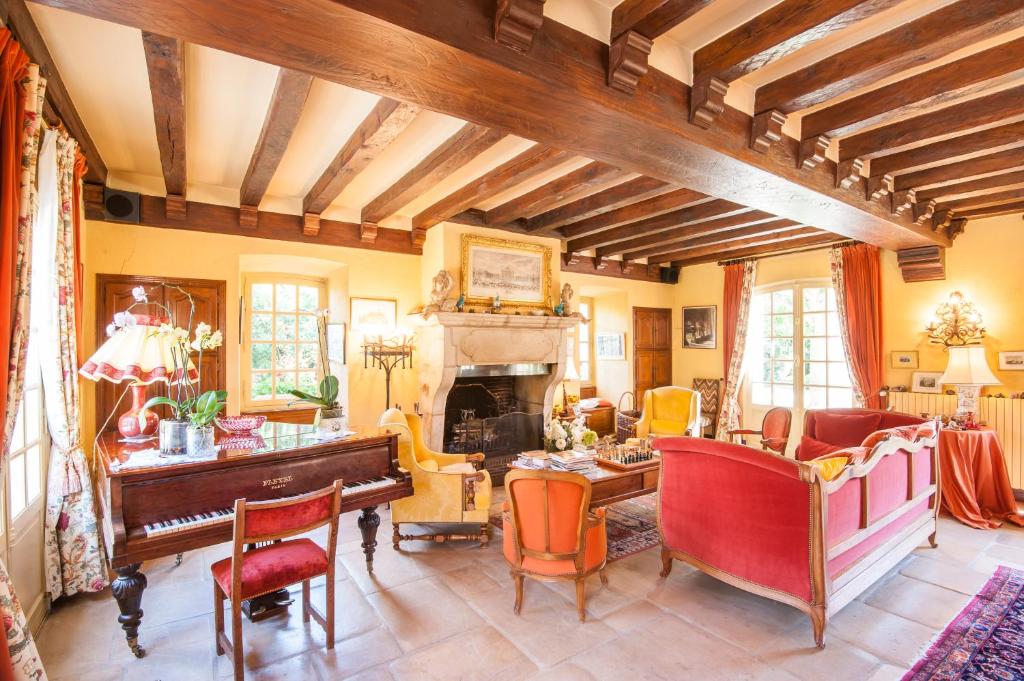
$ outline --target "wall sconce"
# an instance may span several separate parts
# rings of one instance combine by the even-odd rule
[[[949,295],[948,301],[937,308],[933,319],[926,328],[930,341],[934,343],[940,343],[947,347],[971,345],[981,343],[986,331],[982,324],[982,318],[974,304],[966,299],[961,292],[955,291]]]

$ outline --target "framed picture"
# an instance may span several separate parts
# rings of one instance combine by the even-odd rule
[[[912,386],[911,391],[921,393],[932,393],[937,394],[942,392],[940,381],[943,372],[914,372],[912,376]]]
[[[713,349],[717,347],[717,334],[716,330],[717,314],[717,305],[682,307],[683,323],[682,348]]]
[[[346,352],[347,338],[347,324],[343,322],[337,323],[328,323],[326,328],[327,356],[329,362],[333,362],[345,365],[347,362]]]
[[[891,351],[891,367],[895,369],[917,369],[919,360],[917,351]]]
[[[595,335],[595,351],[597,360],[625,360],[625,334],[620,332],[597,332]]]
[[[467,304],[490,304],[494,297],[499,297],[502,302],[514,307],[548,307],[551,284],[551,249],[543,245],[463,234],[461,242],[461,278],[462,290]]]
[[[999,363],[999,369],[1013,371],[1024,370],[1024,351],[1004,351],[998,353]]]
[[[363,298],[352,297],[350,301],[350,321],[353,331],[364,334],[368,332],[379,332],[386,329],[394,329],[397,324],[397,300],[393,299]]]

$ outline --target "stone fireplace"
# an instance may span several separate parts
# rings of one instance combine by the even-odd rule
[[[420,406],[424,414],[427,443],[433,450],[453,452],[483,452],[487,458],[485,464],[496,483],[500,483],[508,463],[522,450],[540,448],[545,414],[550,413],[557,388],[564,372],[568,329],[577,325],[579,319],[544,316],[473,313],[440,313],[423,324],[418,331],[417,346],[420,364]]]

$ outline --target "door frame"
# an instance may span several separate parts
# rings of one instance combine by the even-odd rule
[[[641,311],[668,312],[668,350],[670,385],[672,376],[674,349],[672,342],[672,328],[673,308],[638,306],[632,306],[632,321],[633,333],[632,346],[633,360],[632,387],[637,410],[642,409],[642,396],[637,394],[637,379],[639,355],[638,339],[639,335],[636,330],[637,326],[637,313]]]

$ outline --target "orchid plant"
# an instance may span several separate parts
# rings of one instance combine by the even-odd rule
[[[329,316],[329,309],[316,310],[318,333],[318,345],[320,364],[324,372],[324,376],[319,383],[317,395],[294,389],[287,391],[298,399],[288,404],[305,403],[312,404],[323,410],[335,410],[339,408],[338,399],[340,388],[338,379],[329,373],[329,360],[326,345],[326,336],[327,320]]]
[[[596,432],[587,428],[585,416],[581,415],[569,423],[564,423],[557,419],[551,419],[545,429],[544,437],[546,450],[551,451],[562,451],[571,449],[576,445],[590,447],[596,443],[598,437]]]

